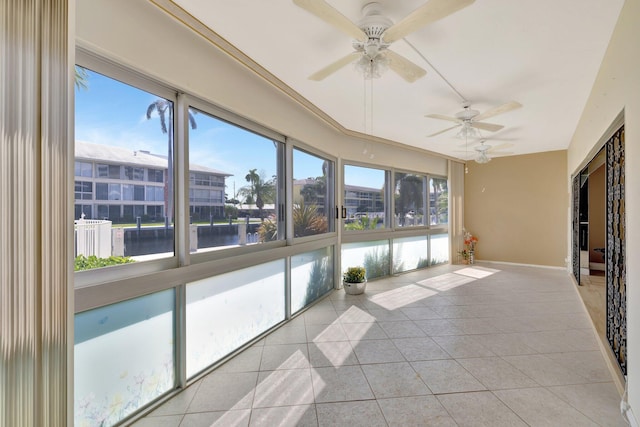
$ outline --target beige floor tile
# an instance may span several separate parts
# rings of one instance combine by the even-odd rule
[[[319,324],[330,324],[334,322],[338,319],[338,313],[334,310],[314,310],[303,313],[304,320],[306,325]]]
[[[415,321],[414,323],[428,335],[432,337],[435,336],[460,335],[463,335],[463,332],[452,324],[449,319],[430,319],[428,320]]]
[[[429,337],[420,337],[416,338],[407,338],[393,339],[392,341],[402,354],[407,361],[433,360],[442,359],[449,359],[451,356],[445,351]]]
[[[385,321],[377,322],[389,338],[399,338],[422,337],[426,336],[425,332],[420,329],[413,321],[399,321],[393,322]]]
[[[386,427],[387,424],[376,401],[370,401],[327,403],[316,404],[316,408],[320,427]]]
[[[352,306],[346,310],[338,313],[338,319],[340,323],[372,323],[376,321],[375,317],[366,309],[358,307]]]
[[[409,319],[414,320],[418,320],[437,319],[441,318],[434,310],[428,307],[423,306],[419,307],[407,307],[400,309]]]
[[[487,358],[456,359],[459,364],[460,364],[470,373],[490,390],[533,387],[539,386],[536,382],[514,367],[504,360],[498,357],[491,357]]]
[[[308,325],[306,326],[308,342],[314,342],[347,341],[349,340],[341,324],[339,323],[328,325]]]
[[[253,408],[313,404],[314,400],[310,371],[309,369],[296,369],[292,370],[284,370],[260,372],[253,402]]]
[[[179,427],[184,415],[180,414],[180,415],[153,416],[148,416],[143,418],[131,425],[131,427]]]
[[[538,352],[527,345],[524,338],[520,335],[511,333],[505,334],[499,333],[501,334],[483,334],[475,335],[474,339],[479,343],[490,350],[495,354],[499,356],[506,355],[516,355],[535,354]]]
[[[525,427],[526,425],[516,414],[498,399],[495,395],[490,392],[475,392],[473,393],[447,394],[436,396],[440,402],[454,419],[459,426],[506,427]]]
[[[239,410],[212,412],[205,412],[189,414],[186,415],[179,427],[248,427],[251,414],[251,410],[247,409],[245,410]]]
[[[399,363],[387,363],[381,364],[363,365],[362,369],[376,398],[379,399],[384,398],[427,395],[432,393],[407,361]]]
[[[311,372],[316,403],[325,402],[341,402],[345,401],[373,399],[374,396],[363,372],[360,366],[343,366],[345,367],[334,368],[330,367],[324,368],[313,368]]]
[[[250,427],[272,427],[276,426],[281,427],[309,427],[318,426],[317,416],[316,412],[315,405],[301,405],[297,406],[290,406],[266,408],[254,408],[251,414]]]
[[[304,324],[296,326],[284,326],[280,328],[274,332],[268,335],[265,340],[265,345],[293,344],[298,343],[307,343],[307,338]]]
[[[245,350],[218,368],[216,372],[220,373],[247,372],[252,372],[259,371],[264,346],[260,346],[256,347],[251,347]]]
[[[546,354],[545,356],[553,360],[568,369],[578,374],[591,382],[605,382],[612,381],[612,377],[610,372],[607,367],[601,352],[599,351],[587,351],[585,352],[555,353]]]
[[[485,386],[459,364],[454,360],[435,360],[431,361],[425,361],[411,362],[411,365],[418,374],[434,394],[455,393],[475,391],[486,390]]]
[[[310,343],[308,344],[309,352],[309,360],[312,367],[336,367],[352,365],[358,365],[358,360],[354,352],[350,342],[330,342]]]
[[[360,364],[383,363],[405,361],[404,357],[400,351],[398,350],[390,339],[384,340],[375,340],[361,341],[357,343],[351,342]]]
[[[378,402],[385,418],[390,427],[420,427],[424,426],[437,427],[456,427],[457,425],[453,419],[434,396],[417,396],[413,397],[406,397],[386,399],[379,399]]]
[[[543,388],[531,388],[529,389],[503,390],[493,392],[497,397],[516,413],[528,424],[532,426],[549,426],[554,425],[566,427],[581,427],[598,426],[596,424],[570,405],[560,399],[548,390]]]
[[[473,336],[461,335],[459,336],[442,336],[432,337],[433,340],[449,354],[454,358],[460,358],[483,357],[495,356],[494,353],[482,344],[477,341]]]
[[[380,327],[378,323],[372,322],[370,323],[343,323],[342,326],[346,333],[349,340],[357,342],[362,340],[381,339],[387,339],[388,337],[382,328]]]
[[[602,426],[611,427],[620,427],[627,426],[620,413],[619,406],[621,398],[614,383],[610,382],[602,383],[549,387],[548,390],[572,406],[598,424]]]
[[[247,409],[251,407],[257,382],[258,376],[258,372],[240,373],[220,373],[214,372],[203,379],[200,386],[190,404],[187,412],[191,413],[198,412],[207,412],[234,409]]]
[[[409,320],[407,316],[400,310],[390,310],[378,308],[374,309],[369,309],[369,313],[375,318],[375,320],[379,322],[384,321],[398,321]]]
[[[523,355],[521,356],[503,356],[504,361],[505,360],[539,384],[545,386],[580,384],[589,382],[587,379],[549,358],[544,355]]]
[[[449,322],[458,329],[465,335],[484,334],[502,333],[503,329],[497,326],[495,319],[473,318],[463,318],[461,319],[449,319]]]
[[[267,371],[287,369],[301,369],[310,367],[307,344],[284,344],[282,345],[264,345],[260,367],[260,371]]]

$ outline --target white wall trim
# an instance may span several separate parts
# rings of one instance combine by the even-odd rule
[[[518,266],[538,268],[558,270],[567,270],[567,268],[563,266],[557,266],[539,265],[535,264],[517,263],[501,261],[485,260],[477,260],[474,262],[478,263],[501,264],[507,265]]]

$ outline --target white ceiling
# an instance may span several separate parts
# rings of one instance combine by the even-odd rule
[[[497,133],[481,132],[489,145],[510,144],[504,151],[517,154],[566,149],[582,112],[621,9],[624,0],[477,0],[468,7],[412,33],[406,37],[472,106],[481,112],[513,100],[520,102],[523,107],[486,120],[506,127]],[[288,0],[173,0],[179,5],[346,128],[458,158],[471,158],[464,141],[454,138],[456,130],[430,138],[426,136],[451,126],[450,122],[426,118],[426,114],[436,113],[452,116],[461,110],[461,99],[429,65],[402,40],[394,42],[390,48],[428,71],[425,76],[413,83],[408,83],[390,70],[379,79],[365,81],[352,66],[346,66],[319,83],[308,79],[310,75],[352,51],[351,38]],[[384,14],[396,23],[422,4],[426,0],[380,0]],[[355,23],[362,18],[362,7],[368,0],[326,1]],[[469,141],[469,148],[478,141]]]

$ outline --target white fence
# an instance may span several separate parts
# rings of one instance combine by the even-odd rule
[[[86,220],[84,218],[74,221],[75,239],[75,249],[74,254],[76,257],[80,255],[89,256],[94,255],[100,258],[107,258],[111,256],[111,232],[112,222],[105,220]]]

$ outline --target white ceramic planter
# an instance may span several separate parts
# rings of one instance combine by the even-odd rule
[[[346,293],[352,295],[356,295],[364,293],[366,286],[367,282],[366,280],[363,282],[354,283],[348,282],[344,282],[343,280],[343,286]]]

